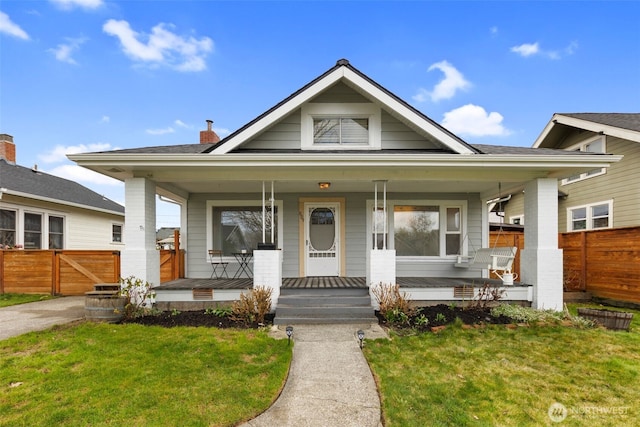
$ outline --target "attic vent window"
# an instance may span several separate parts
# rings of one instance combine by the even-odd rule
[[[369,120],[366,118],[352,118],[341,117],[337,118],[314,118],[313,127],[313,144],[368,144],[369,140]]]

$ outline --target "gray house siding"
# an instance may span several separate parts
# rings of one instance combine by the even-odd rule
[[[366,275],[366,260],[368,253],[367,206],[371,206],[372,193],[348,193],[344,194],[331,194],[331,198],[345,198],[345,215],[343,219],[345,226],[345,276],[350,277],[362,277]],[[189,199],[187,210],[187,238],[188,244],[187,277],[209,277],[212,271],[206,255],[207,247],[206,205],[208,200],[260,200],[262,195],[257,193],[245,194],[193,194]],[[300,271],[299,198],[318,198],[318,194],[284,194],[280,195],[276,194],[276,199],[283,201],[283,277],[299,277]],[[416,201],[429,200],[467,200],[467,230],[474,230],[461,237],[466,242],[470,252],[481,247],[481,214],[482,204],[479,198],[471,195],[429,193],[421,194],[390,193],[387,197],[389,201],[396,200]],[[447,259],[407,260],[399,256],[397,266],[397,276],[463,277],[473,273],[466,270],[453,268],[453,257]],[[232,262],[228,267],[231,275],[235,272],[236,265]]]

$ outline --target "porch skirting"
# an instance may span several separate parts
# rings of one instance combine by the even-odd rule
[[[436,278],[414,277],[398,277],[396,281],[402,292],[406,293],[409,299],[419,304],[430,304],[471,301],[477,294],[479,289],[486,284],[496,287],[500,287],[506,291],[502,300],[525,305],[531,305],[533,286],[517,282],[511,286],[503,286],[502,280],[481,278]],[[247,278],[238,279],[180,279],[164,283],[154,288],[158,308],[162,310],[196,310],[228,304],[238,299],[241,293],[253,288],[253,279]],[[283,278],[282,289],[350,289],[367,288],[365,277],[306,277],[304,278]]]

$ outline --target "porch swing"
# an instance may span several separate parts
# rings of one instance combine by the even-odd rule
[[[475,249],[469,240],[474,250],[473,256],[466,256],[461,254],[464,241],[469,237],[465,234],[460,246],[454,267],[461,268],[485,270],[489,270],[499,276],[507,284],[513,284],[514,275],[511,271],[512,267],[517,251],[517,247],[501,246],[496,246],[503,231],[502,222],[495,240],[493,247]],[[499,198],[500,208],[502,207],[501,186],[499,182]]]

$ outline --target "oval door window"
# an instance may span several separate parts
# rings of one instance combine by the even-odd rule
[[[328,208],[314,208],[311,213],[310,217],[309,232],[310,245],[313,250],[318,251],[327,251],[333,249],[335,238],[335,220],[333,210]]]

